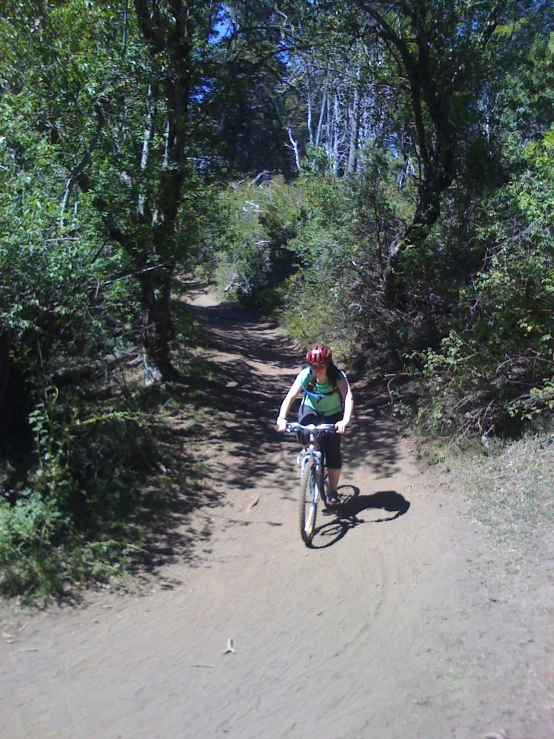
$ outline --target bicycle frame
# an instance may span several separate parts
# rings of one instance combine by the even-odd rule
[[[286,431],[288,432],[301,431],[310,433],[310,442],[308,446],[300,452],[299,458],[303,458],[301,462],[301,472],[302,470],[302,461],[306,459],[310,456],[314,458],[314,463],[316,463],[317,469],[323,471],[323,453],[320,447],[320,443],[326,433],[336,433],[335,424],[312,424],[304,425],[294,422],[287,422]]]
[[[324,492],[325,477],[323,452],[320,447],[320,443],[326,433],[335,433],[335,424],[304,425],[290,422],[286,427],[287,432],[301,431],[310,433],[310,444],[300,452],[298,459],[300,466],[301,487],[300,498],[300,530],[303,541],[309,546],[315,532],[315,520],[319,499],[324,497]],[[308,465],[313,468],[308,471],[306,469]]]

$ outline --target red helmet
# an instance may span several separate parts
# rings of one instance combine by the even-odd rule
[[[330,347],[322,344],[318,344],[311,347],[306,354],[306,361],[310,364],[324,364],[329,365],[332,361],[332,353]]]

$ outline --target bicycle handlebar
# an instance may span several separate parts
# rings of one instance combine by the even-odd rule
[[[325,432],[336,433],[335,423],[309,424],[305,425],[295,422],[287,422],[286,427],[286,432],[303,431],[311,432],[311,433],[319,431],[320,432]]]

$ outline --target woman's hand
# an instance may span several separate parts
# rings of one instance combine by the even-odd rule
[[[348,421],[342,420],[340,420],[335,424],[335,428],[338,434],[343,435],[345,432],[347,424],[348,426]]]
[[[286,426],[287,422],[285,418],[283,418],[279,417],[276,422],[277,426],[277,430],[283,434],[286,430]]]

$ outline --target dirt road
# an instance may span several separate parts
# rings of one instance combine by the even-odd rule
[[[205,461],[205,487],[225,497],[220,507],[197,511],[183,524],[196,539],[194,560],[169,564],[148,593],[136,597],[105,594],[81,609],[56,609],[8,624],[0,646],[0,735],[2,739],[57,738],[156,739],[213,738],[422,739],[509,737],[513,739],[552,739],[554,735],[554,696],[552,612],[553,583],[536,571],[508,572],[503,557],[470,519],[462,495],[418,467],[408,444],[381,410],[387,399],[355,386],[356,418],[344,440],[346,459],[342,485],[359,490],[354,516],[322,516],[312,550],[302,545],[297,529],[295,441],[277,435],[270,424],[301,360],[272,328],[216,304],[207,294],[199,293],[194,304],[199,319],[210,327],[211,345],[205,354],[228,367],[228,381],[222,390],[213,432],[198,451]],[[279,360],[266,364],[275,347]]]

